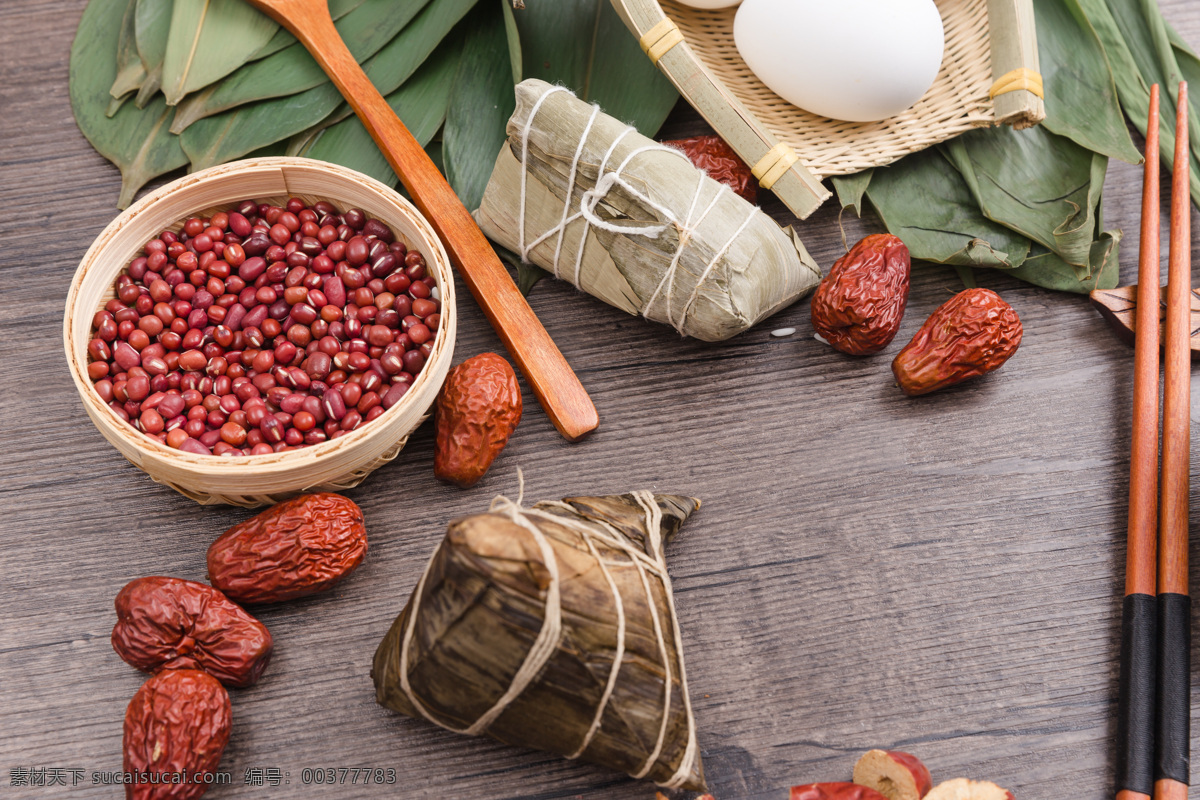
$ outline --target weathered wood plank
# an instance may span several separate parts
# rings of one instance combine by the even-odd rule
[[[910,304],[897,343],[879,357],[851,360],[812,340],[806,302],[724,345],[703,344],[622,314],[551,280],[538,285],[531,300],[600,408],[602,428],[585,444],[565,444],[528,394],[525,421],[487,479],[468,492],[432,480],[431,430],[419,430],[401,457],[348,494],[366,509],[372,548],[361,571],[330,595],[260,611],[277,640],[277,657],[259,686],[233,694],[235,731],[222,765],[235,781],[212,798],[651,798],[653,787],[590,767],[451,734],[377,708],[368,673],[373,648],[402,606],[451,517],[483,508],[497,492],[516,493],[516,467],[524,468],[529,499],[643,487],[696,494],[705,504],[669,549],[707,773],[719,800],[779,800],[790,783],[846,778],[861,750],[896,745],[920,753],[940,779],[963,775],[996,780],[1024,800],[1110,797],[1132,358],[1083,297],[1057,295],[991,275],[980,276],[1018,309],[1027,332],[1020,352],[996,374],[928,398],[907,399],[891,383],[889,357],[959,285],[950,270],[916,268]],[[75,263],[114,212],[119,176],[77,134],[66,97],[67,53],[82,0],[0,3],[0,184],[7,202],[0,220],[0,500],[0,707],[0,795],[114,797],[112,790],[11,790],[9,769],[35,766],[119,770],[122,713],[143,677],[117,659],[108,642],[115,593],[128,579],[149,573],[204,578],[204,551],[212,538],[248,512],[198,506],[160,487],[122,460],[88,423],[67,375],[60,342],[62,304]],[[1133,281],[1140,172],[1116,163],[1109,174],[1105,221],[1127,231],[1124,281]],[[396,787],[303,785],[304,767],[368,766],[396,769]],[[842,252],[836,211],[826,207],[800,227],[809,249],[825,268]],[[501,346],[464,292],[459,359]],[[1164,9],[1189,41],[1200,43],[1200,13],[1186,0],[1164,0]],[[248,766],[287,770],[286,787],[244,786]],[[688,110],[677,111],[665,133],[675,137],[704,129]],[[846,218],[850,240],[878,225]],[[797,335],[779,340],[769,330],[797,326]],[[782,222],[789,217],[774,200],[767,207]]]

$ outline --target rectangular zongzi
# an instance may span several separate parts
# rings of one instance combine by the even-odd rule
[[[469,735],[487,734],[503,742],[549,751],[654,780],[664,786],[703,791],[704,779],[686,681],[680,633],[662,547],[700,503],[691,498],[640,491],[625,495],[569,498],[525,508],[501,496],[488,512],[454,520],[404,609],[377,648],[372,671],[378,703],[402,713]]]
[[[783,230],[768,215],[695,167],[682,151],[657,143],[558,86],[531,78],[516,86],[516,109],[507,126],[508,140],[499,155],[475,220],[490,239],[616,308],[673,326],[682,334],[708,341],[724,341],[799,299],[819,282],[821,272],[791,228]]]

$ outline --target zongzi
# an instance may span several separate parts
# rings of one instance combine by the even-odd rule
[[[820,270],[791,229],[781,229],[768,215],[695,167],[681,150],[657,143],[558,86],[530,78],[516,87],[516,109],[507,126],[508,140],[499,155],[476,217],[483,232],[496,243],[617,308],[672,326],[682,334],[708,341],[724,341],[802,297],[820,281]]]
[[[664,786],[703,791],[704,782],[670,581],[662,547],[700,503],[696,499],[641,491],[617,496],[568,498],[527,508],[499,496],[489,512],[454,520],[406,606],[376,650],[372,672],[379,704],[463,734],[487,734],[506,743],[541,749],[651,779]]]

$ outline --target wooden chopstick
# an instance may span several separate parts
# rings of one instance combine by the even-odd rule
[[[1165,336],[1165,371],[1157,581],[1159,642],[1157,684],[1156,762],[1154,800],[1179,800],[1187,797],[1189,784],[1190,646],[1190,603],[1188,581],[1188,517],[1190,438],[1190,258],[1191,250],[1189,181],[1190,177],[1187,84],[1180,83],[1171,200],[1170,239]]]
[[[1156,564],[1159,410],[1160,211],[1159,173],[1159,85],[1151,87],[1144,173],[1135,335],[1133,413],[1126,577],[1123,613],[1117,731],[1117,800],[1148,800],[1153,789],[1154,735],[1157,632]]]

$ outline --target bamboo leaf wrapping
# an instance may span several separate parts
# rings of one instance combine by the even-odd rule
[[[657,144],[564,90],[532,78],[517,86],[517,105],[476,219],[491,240],[619,309],[674,326],[682,334],[709,341],[724,341],[802,297],[818,283],[821,273],[793,231],[780,229],[767,215],[695,168],[681,152]],[[522,168],[525,129],[529,129],[526,169]],[[583,215],[586,202],[589,213],[604,224],[596,224]],[[565,218],[561,240],[556,232]]]
[[[499,497],[490,512],[454,520],[407,605],[376,650],[372,671],[379,704],[460,732],[486,734],[506,743],[550,751],[680,788],[703,790],[704,780],[688,693],[680,633],[662,547],[700,503],[693,498],[637,492],[625,495],[569,498],[524,509]]]

